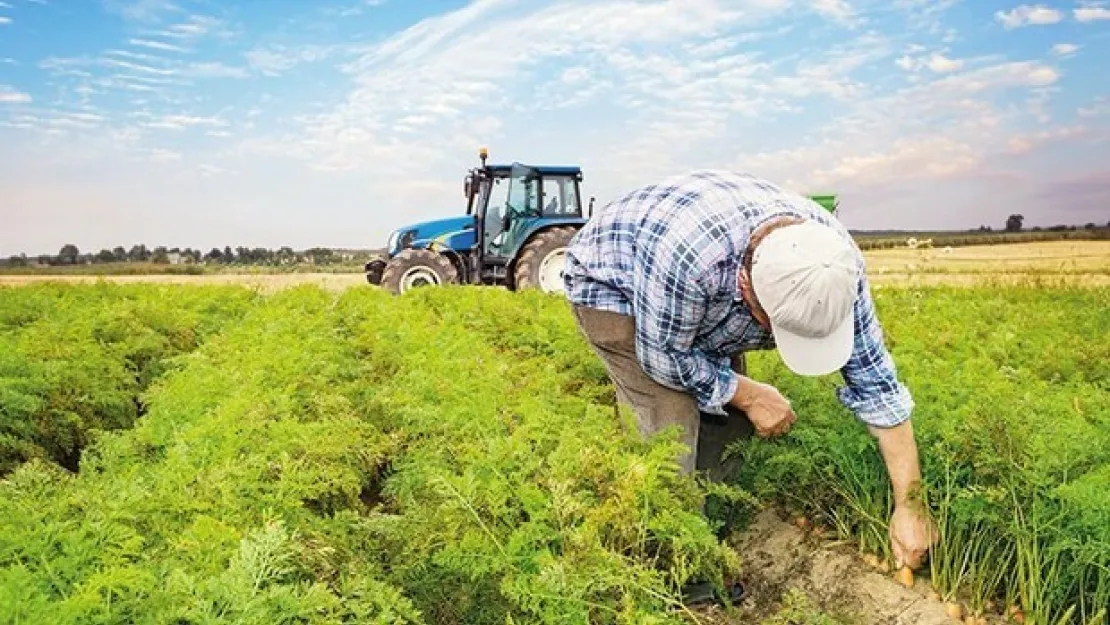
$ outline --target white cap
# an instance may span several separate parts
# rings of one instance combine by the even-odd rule
[[[752,286],[761,306],[769,317],[777,348],[785,365],[799,375],[819,376],[834,372],[844,366],[852,352],[854,340],[854,321],[853,308],[857,297],[859,257],[855,247],[833,228],[812,221],[785,226],[772,231],[758,244],[752,259]]]

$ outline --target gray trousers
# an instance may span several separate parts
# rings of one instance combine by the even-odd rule
[[[735,463],[722,461],[722,455],[728,445],[737,439],[750,437],[754,432],[754,427],[743,412],[730,406],[726,407],[727,417],[700,412],[692,395],[663,386],[649,377],[638,362],[635,350],[635,322],[633,317],[572,304],[572,312],[581,331],[605,365],[617,392],[618,400],[632,408],[641,433],[648,435],[675,424],[683,428],[682,442],[691,450],[678,459],[684,473],[704,472],[710,480],[721,481],[734,472]],[[741,375],[746,373],[745,355],[741,352],[732,356],[732,369]]]

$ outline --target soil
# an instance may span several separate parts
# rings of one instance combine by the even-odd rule
[[[748,597],[731,618],[719,608],[708,608],[700,611],[697,618],[708,625],[754,625],[779,611],[785,594],[794,589],[803,592],[815,607],[844,623],[856,623],[862,625],[951,625],[961,622],[947,615],[942,602],[929,596],[931,590],[926,569],[916,575],[914,586],[909,589],[895,580],[893,572],[883,573],[864,562],[853,547],[817,537],[811,532],[803,531],[773,511],[759,513],[747,529],[730,540],[741,556]]]

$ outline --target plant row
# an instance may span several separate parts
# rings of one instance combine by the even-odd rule
[[[191,351],[225,324],[241,317],[253,302],[253,295],[245,290],[214,287],[182,290],[171,287],[101,285],[81,286],[51,284],[0,289],[0,476],[30,458],[46,458],[76,471],[82,450],[99,431],[130,427],[144,409],[138,395],[165,370],[174,356]]]

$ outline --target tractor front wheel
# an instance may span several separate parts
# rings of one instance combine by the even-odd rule
[[[563,278],[567,248],[578,230],[571,227],[557,227],[539,233],[525,246],[519,257],[514,274],[516,290],[536,288],[546,292],[563,292],[565,288]]]
[[[394,294],[402,294],[413,288],[428,286],[438,286],[458,283],[458,270],[446,257],[433,251],[422,249],[405,249],[388,262],[382,274],[381,286]]]
[[[387,263],[385,259],[379,257],[375,257],[364,265],[364,270],[368,283],[374,285],[381,285],[383,273]]]

